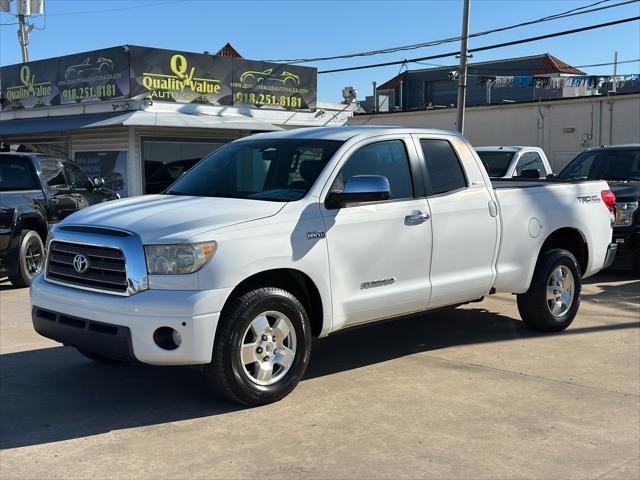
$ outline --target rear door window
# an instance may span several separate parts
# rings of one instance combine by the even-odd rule
[[[4,156],[0,158],[0,191],[11,191],[20,190],[39,189],[40,187],[34,172],[31,167],[25,159],[18,157]]]
[[[441,194],[462,189],[468,186],[465,175],[459,160],[451,144],[447,140],[431,139],[421,139],[420,142],[426,162],[427,174],[430,182],[432,194]]]

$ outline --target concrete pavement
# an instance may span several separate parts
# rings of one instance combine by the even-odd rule
[[[450,311],[367,327],[315,341],[310,370],[293,394],[279,403],[249,410],[209,396],[196,370],[185,368],[106,366],[93,363],[72,350],[36,335],[31,326],[26,291],[0,284],[0,479],[25,478],[576,478],[639,479],[640,471],[640,280],[621,273],[588,278],[578,319],[565,333],[543,336],[527,330],[519,319],[513,296],[500,295]]]

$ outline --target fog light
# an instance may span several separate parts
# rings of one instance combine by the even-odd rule
[[[176,330],[172,330],[172,339],[176,346],[180,346],[182,341],[181,334]]]
[[[165,350],[175,350],[180,346],[181,342],[181,335],[175,330],[169,327],[160,327],[154,332],[153,337],[155,343],[161,348]]]

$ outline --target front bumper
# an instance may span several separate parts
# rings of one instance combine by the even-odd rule
[[[130,328],[123,326],[117,326],[70,316],[43,309],[39,307],[32,307],[32,320],[35,330],[41,335],[66,345],[74,346],[84,350],[127,362],[136,362],[132,346]]]
[[[221,309],[232,289],[205,290],[201,291],[149,290],[127,297],[86,291],[47,282],[41,273],[34,278],[30,293],[32,306],[38,314],[33,316],[34,328],[42,335],[68,345],[118,358],[156,365],[189,365],[210,363],[215,333]],[[168,327],[178,331],[182,339],[180,346],[173,350],[165,350],[154,342],[154,332],[160,327]],[[121,344],[130,343],[131,359],[121,352],[127,349]],[[40,311],[48,312],[49,319],[43,319]],[[109,327],[116,327],[116,335]],[[103,333],[110,330],[112,334]]]

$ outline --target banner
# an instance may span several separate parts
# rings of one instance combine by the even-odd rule
[[[131,97],[148,97],[154,101],[160,101],[182,103],[195,103],[217,105],[232,105],[230,84],[232,68],[231,63],[231,58],[184,52],[179,52],[143,47],[132,47],[130,48],[131,62]]]
[[[149,98],[153,101],[186,104],[200,104],[286,110],[315,110],[317,102],[317,70],[313,68],[202,54],[134,46],[121,46],[22,64],[12,65],[0,68],[0,83],[2,98],[2,110],[12,110],[117,100],[130,98],[137,99]]]
[[[261,108],[273,108],[291,110],[315,110],[317,99],[317,70],[314,68],[239,59],[234,59],[233,66],[233,79],[231,83],[233,90],[233,105],[246,105]]]
[[[56,82],[58,67],[58,59],[49,59],[4,67],[0,71],[0,79],[2,103],[2,110],[16,110],[40,107],[47,107],[60,104],[59,90]]]
[[[57,82],[60,92],[60,104],[66,104],[105,101],[129,97],[129,56],[123,47],[117,47],[67,56],[60,58],[58,68]]]
[[[497,88],[525,87],[548,88],[561,89],[567,87],[579,87],[598,88],[604,84],[615,81],[618,87],[624,86],[627,83],[636,82],[640,80],[640,75],[603,76],[597,76],[587,75],[567,77],[546,77],[524,76],[494,76],[480,77],[476,85],[490,85]]]

